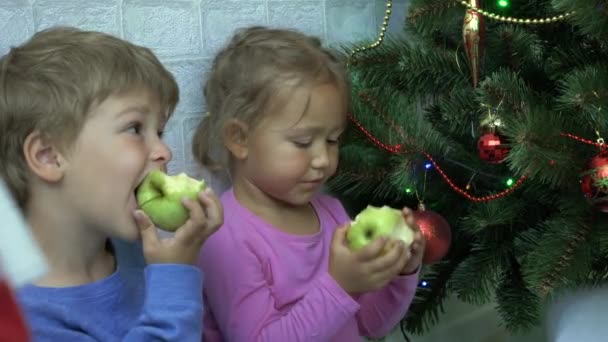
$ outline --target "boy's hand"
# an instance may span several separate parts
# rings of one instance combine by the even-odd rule
[[[352,295],[371,291],[379,289],[385,286],[403,270],[407,260],[406,250],[402,241],[392,241],[385,238],[379,238],[363,248],[356,251],[351,251],[346,245],[346,233],[349,227],[347,224],[336,229],[334,234],[330,252],[329,273],[342,288],[348,293]]]
[[[407,255],[407,262],[401,271],[399,275],[409,275],[415,273],[421,265],[425,250],[426,240],[422,234],[419,227],[416,223],[411,209],[404,207],[402,210],[403,215],[407,224],[414,230],[414,240],[406,253]]]
[[[141,233],[144,257],[147,263],[165,263],[188,264],[195,265],[201,248],[206,239],[218,229],[223,223],[223,208],[218,198],[213,193],[209,187],[198,195],[199,201],[193,201],[188,199],[184,199],[183,204],[189,211],[189,220],[181,227],[177,229],[173,237],[164,239],[159,239],[155,225],[151,221],[143,211],[139,210],[135,211],[135,219]]]

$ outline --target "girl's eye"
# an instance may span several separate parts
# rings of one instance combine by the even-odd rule
[[[157,134],[160,139],[162,139],[164,135],[164,130],[160,130],[156,132],[158,133]]]
[[[313,142],[305,141],[294,141],[293,143],[299,148],[309,148],[312,143]]]

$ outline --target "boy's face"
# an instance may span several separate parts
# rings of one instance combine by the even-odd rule
[[[166,114],[161,112],[159,104],[148,91],[133,91],[122,95],[111,96],[92,110],[72,150],[67,157],[68,166],[62,184],[62,198],[67,206],[67,215],[74,215],[75,223],[88,228],[92,228],[103,234],[128,240],[135,240],[140,236],[132,214],[137,207],[134,191],[148,172],[154,169],[165,169],[167,163],[171,158],[171,152],[161,139],[161,135],[166,119]]]

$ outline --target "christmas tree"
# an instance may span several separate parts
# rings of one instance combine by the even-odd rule
[[[330,190],[342,199],[352,216],[368,205],[417,208],[422,201],[427,212],[418,212],[429,252],[416,298],[401,326],[412,333],[423,333],[437,321],[444,300],[450,293],[469,303],[478,304],[494,301],[507,329],[514,333],[524,331],[540,322],[542,305],[562,291],[604,283],[608,276],[608,150],[602,137],[608,138],[608,1],[604,0],[411,0],[405,25],[405,34],[396,38],[385,32],[390,15],[391,1],[378,40],[349,47],[348,61],[352,87],[350,126],[342,143],[339,170],[330,183]]]

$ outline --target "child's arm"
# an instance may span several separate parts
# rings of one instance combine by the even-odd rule
[[[202,285],[202,277],[200,272],[196,267],[189,265],[167,264],[154,264],[146,267],[145,272],[145,281],[146,287],[143,308],[141,313],[134,325],[123,339],[123,341],[154,341],[158,340],[167,341],[195,341],[200,342],[202,331],[203,307],[201,291]]]
[[[366,293],[358,296],[358,302],[361,307],[356,316],[360,334],[369,337],[376,338],[385,336],[403,317],[407,312],[414,297],[418,282],[419,268],[421,258],[424,247],[417,246],[412,257],[406,266],[411,267],[413,264],[416,270],[413,274],[404,276],[399,276],[393,280],[385,287],[379,290]],[[350,219],[341,203],[336,199],[332,199],[330,203],[333,209],[332,210],[338,222],[344,222]],[[414,224],[411,210],[404,208],[404,215],[409,225],[417,230],[415,235],[416,245],[424,242],[418,227]]]
[[[341,288],[327,272],[310,282],[308,290],[304,296],[293,302],[289,308],[276,308],[275,295],[271,290],[272,275],[253,246],[229,234],[222,234],[224,227],[204,246],[200,261],[206,276],[205,284],[206,304],[210,306],[219,325],[225,340],[254,342],[255,341],[329,341],[359,309],[357,302]]]
[[[361,307],[360,311],[356,315],[359,328],[360,334],[367,337],[376,338],[382,337],[389,333],[404,316],[408,310],[411,303],[414,297],[418,281],[418,271],[414,274],[405,276],[401,276],[395,279],[387,286],[380,290],[364,294],[359,297],[358,301]]]
[[[201,248],[206,239],[218,229],[223,222],[223,209],[218,198],[209,189],[199,194],[198,201],[186,200],[182,203],[189,211],[189,220],[177,230],[172,238],[159,239],[155,226],[143,212],[135,212],[136,220],[141,233],[144,257],[149,264],[145,270],[145,295],[142,311],[134,325],[122,341],[200,341],[202,337],[203,308],[202,297],[202,276],[199,269],[194,266]]]
[[[109,286],[101,288],[89,298],[85,297],[74,300],[78,293],[70,295],[63,292],[63,296],[49,301],[48,290],[44,291],[45,295],[40,296],[40,291],[35,288],[26,288],[21,291],[20,297],[31,333],[31,341],[115,341],[136,342],[159,341],[201,341],[202,322],[201,273],[196,267],[188,265],[164,264],[146,266],[145,273],[146,287],[140,286],[142,279],[141,273],[133,274],[133,278],[122,278]],[[135,287],[146,294],[142,298],[138,292],[118,293],[112,290],[123,288],[120,284],[129,287]],[[60,300],[65,296],[65,301]]]

